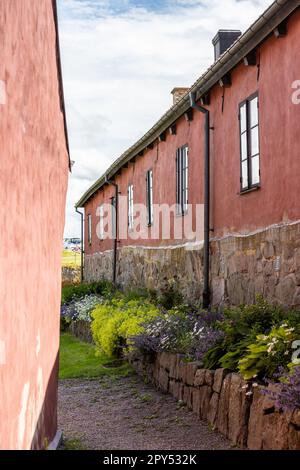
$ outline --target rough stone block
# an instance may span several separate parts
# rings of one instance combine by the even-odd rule
[[[298,427],[297,427],[291,423],[289,426],[288,437],[288,446],[289,450],[300,450],[300,428]]]
[[[199,416],[200,416],[200,392],[199,388],[193,388],[192,391],[192,398],[193,412]]]
[[[205,384],[205,381],[206,369],[198,369],[195,374],[194,381],[194,385],[195,387],[199,387]]]
[[[217,393],[220,393],[221,391],[223,380],[227,373],[226,369],[221,368],[216,370],[214,376],[213,391]]]
[[[204,420],[208,419],[207,418],[211,397],[213,392],[210,386],[204,385],[199,389],[200,395],[200,418]]]
[[[183,360],[184,356],[181,354],[177,354],[176,357],[177,358],[176,361],[175,378],[177,380],[181,380],[182,368]]]
[[[248,427],[248,432],[247,447],[251,450],[261,450],[263,445],[263,405],[264,397],[261,393],[261,387],[254,388],[253,396],[253,400],[250,409],[250,413]]]
[[[228,416],[229,404],[230,390],[231,374],[227,374],[224,378],[222,385],[219,401],[218,412],[216,423],[217,428],[226,438],[228,435]]]
[[[194,384],[194,380],[196,372],[198,369],[201,363],[197,362],[186,363],[185,371],[184,382],[188,385],[192,386]]]
[[[213,394],[210,400],[207,415],[207,419],[209,423],[213,426],[215,426],[215,424],[218,412],[219,396],[219,394],[215,392],[213,392]]]
[[[296,427],[300,429],[300,410],[294,410],[291,417],[290,422]]]
[[[274,412],[270,414],[264,415],[263,420],[263,429],[262,450],[289,450],[289,427],[288,423],[287,418],[284,413]]]
[[[213,386],[214,380],[214,371],[210,370],[206,370],[205,377],[205,384],[211,387]]]
[[[247,445],[250,450],[258,450],[262,449],[269,450],[281,450],[288,449],[289,444],[288,442],[289,424],[292,414],[280,413],[275,410],[274,401],[268,396],[262,394],[262,387],[254,388],[253,399],[250,410],[250,414],[248,428],[248,436]],[[271,385],[269,388],[273,390],[277,389],[276,385]]]
[[[190,409],[192,409],[192,393],[193,391],[191,387],[186,385],[184,385],[183,392],[183,401],[187,406]]]
[[[169,376],[165,369],[161,367],[159,371],[159,375],[158,382],[160,390],[161,390],[166,393],[168,392],[169,382]]]
[[[169,372],[169,377],[175,379],[177,374],[177,369],[178,359],[176,354],[170,354],[169,357],[169,367],[170,365]]]
[[[186,373],[186,369],[187,363],[182,361],[180,361],[178,365],[178,379],[184,383],[185,383]]]
[[[233,374],[231,375],[229,399],[228,422],[228,437],[233,443],[244,447],[247,445],[248,427],[248,421],[250,410],[250,398],[246,395],[247,391],[245,388],[246,383],[239,374]]]
[[[164,352],[161,352],[159,358],[160,366],[169,372],[170,370],[171,357],[172,355],[168,353]]]

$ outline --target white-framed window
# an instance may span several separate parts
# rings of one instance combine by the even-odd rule
[[[259,99],[257,93],[240,104],[239,116],[240,126],[240,153],[241,175],[240,179],[241,187],[241,192],[260,186],[260,155],[259,132]]]
[[[146,193],[147,213],[147,222],[149,226],[153,224],[153,170],[148,170],[146,176]]]
[[[116,197],[112,197],[111,202],[111,226],[112,238],[114,241],[117,237],[117,216],[116,212],[117,210]]]
[[[134,226],[134,212],[133,193],[133,185],[131,184],[129,184],[128,189],[128,228],[129,230],[133,230]]]
[[[92,241],[92,218],[91,214],[88,214],[87,220],[88,230],[88,244],[91,245]]]
[[[176,196],[177,214],[182,215],[186,214],[188,209],[188,193],[189,189],[188,172],[188,154],[189,150],[187,145],[177,149],[176,156]]]
[[[99,215],[100,219],[99,222],[99,234],[100,240],[103,240],[104,238],[104,206],[102,203],[99,208]]]

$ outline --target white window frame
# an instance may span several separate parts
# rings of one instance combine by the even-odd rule
[[[176,209],[177,215],[186,215],[188,211],[189,183],[189,161],[188,157],[189,153],[189,148],[187,144],[177,149],[176,156]]]
[[[87,218],[88,234],[88,244],[91,245],[92,243],[92,215],[90,214],[88,214]]]
[[[255,93],[246,100],[241,103],[239,107],[240,137],[240,189],[241,193],[260,187],[261,180],[260,169],[260,135],[259,106],[259,97],[258,93]]]
[[[133,184],[129,184],[128,187],[128,230],[130,231],[134,229],[134,211],[133,192]]]
[[[151,169],[147,171],[146,178],[146,195],[147,215],[147,219],[148,227],[152,225],[154,220],[153,205],[153,170]]]
[[[104,204],[101,204],[99,207],[99,234],[100,240],[104,240]]]

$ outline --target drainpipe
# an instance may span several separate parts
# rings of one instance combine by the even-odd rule
[[[107,175],[105,177],[105,181],[107,184],[111,184],[115,189],[115,230],[113,248],[112,270],[113,274],[113,284],[116,285],[117,273],[117,261],[118,239],[118,216],[119,194],[119,186],[113,181],[109,179]]]
[[[78,210],[77,206],[75,209],[78,214],[80,214],[81,218],[81,282],[83,282],[84,278],[84,254],[83,239],[83,235],[84,221],[83,216],[84,218],[84,214]]]
[[[204,168],[204,267],[203,265],[204,277],[203,302],[203,308],[209,308],[211,299],[210,286],[210,114],[209,110],[201,106],[196,103],[196,92],[191,92],[189,96],[190,98],[190,104],[193,109],[197,110],[205,115],[205,145]]]

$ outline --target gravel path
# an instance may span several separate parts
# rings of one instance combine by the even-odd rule
[[[199,450],[230,449],[230,443],[219,434],[210,430],[207,425],[198,420],[196,416],[185,407],[180,405],[173,397],[158,392],[150,385],[144,384],[140,378],[136,376],[125,378],[116,379],[107,377],[93,380],[77,379],[60,381],[59,388],[59,428],[63,430],[65,442],[76,442],[75,448],[79,448],[103,450]]]

